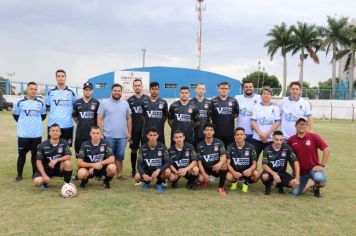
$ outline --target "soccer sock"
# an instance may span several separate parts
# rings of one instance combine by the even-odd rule
[[[163,180],[164,181],[160,175],[159,177],[158,175],[156,184],[162,184]]]
[[[34,175],[37,169],[36,164],[36,154],[35,154],[31,156],[32,171],[32,175]]]
[[[104,182],[110,182],[111,181],[113,177],[110,177],[106,176],[104,180]]]
[[[26,160],[26,153],[25,155],[21,154],[18,156],[17,165],[18,176],[22,176],[24,167]]]
[[[225,181],[226,179],[226,175],[227,171],[225,170],[220,170],[219,173],[220,178],[219,179],[219,183],[218,187],[221,188],[225,187],[224,186]]]
[[[64,181],[65,183],[69,183],[71,179],[72,173],[72,171],[65,171],[64,169],[63,173]]]
[[[136,165],[137,157],[137,153],[135,153],[131,152],[131,162],[132,172],[136,172]]]
[[[270,180],[264,181],[266,180],[261,179],[264,185],[269,186],[271,186],[273,181],[269,179]]]
[[[197,178],[197,176],[189,175],[188,176],[188,184],[194,184],[194,183]]]

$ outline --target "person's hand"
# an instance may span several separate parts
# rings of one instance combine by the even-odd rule
[[[212,166],[212,170],[217,173],[221,168],[222,167],[222,163],[220,162],[218,162],[218,163]]]
[[[127,142],[130,142],[131,140],[131,133],[127,133]]]
[[[89,175],[93,175],[94,173],[94,168],[89,168],[88,173],[89,171]]]
[[[281,181],[280,177],[276,172],[274,175],[273,173],[273,178],[276,183],[280,183]]]
[[[242,177],[243,175],[240,173],[235,171],[232,173],[235,179],[236,177],[238,179]]]
[[[243,175],[247,177],[250,177],[252,173],[252,170],[251,169],[247,169],[241,173],[243,174]]]
[[[322,172],[324,168],[322,166],[318,165],[319,166],[314,166],[312,170],[314,171],[321,172]]]
[[[98,163],[93,163],[93,168],[97,170],[100,170],[103,166],[101,162],[96,162]]]
[[[158,174],[159,176],[160,170],[161,169],[157,169],[156,172],[155,170],[151,176],[152,180],[153,179],[157,178]]]
[[[182,168],[178,170],[178,174],[180,177],[185,176],[188,170],[186,168]]]
[[[49,167],[53,169],[56,164],[58,163],[58,159],[57,159],[50,161],[48,164]]]
[[[210,176],[205,173],[204,175],[203,173],[203,176],[206,182],[208,182],[210,180]]]
[[[144,176],[142,176],[144,180],[144,181],[148,182],[152,181],[152,179],[149,175],[145,174],[142,175]]]
[[[45,175],[44,177],[43,175],[43,179],[44,183],[48,184],[49,182],[50,184],[50,180],[51,181],[49,176]]]
[[[300,183],[299,179],[295,178],[291,180],[290,183],[291,187],[294,188],[298,187],[300,184]]]

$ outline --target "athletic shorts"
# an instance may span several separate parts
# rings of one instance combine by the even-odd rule
[[[72,148],[73,138],[73,127],[69,128],[61,128],[61,134],[60,138],[65,139],[67,142],[70,148],[71,146]],[[50,138],[49,131],[49,127],[47,127],[48,140]]]
[[[60,168],[61,162],[59,162],[53,167],[55,168],[49,168],[51,167],[45,168],[44,168],[46,175],[50,177],[50,178],[57,177],[63,177],[63,172],[60,171]],[[41,177],[42,176],[40,172],[37,170],[34,175],[34,178],[39,177]]]
[[[254,139],[252,139],[251,143],[254,147],[256,152],[257,159],[257,163],[259,158],[260,155],[267,146],[273,142],[271,142],[263,143],[262,141]]]
[[[40,145],[42,138],[43,137],[33,138],[24,138],[18,137],[18,154],[21,155],[26,155],[30,150],[32,155],[36,155],[37,147],[39,143]]]
[[[219,177],[220,176],[219,173],[220,175],[219,171],[218,173],[213,171],[212,168],[208,168],[204,167],[204,169],[207,175],[211,175],[215,177]]]
[[[74,145],[75,153],[76,158],[78,158],[78,153],[79,155],[80,148],[83,142],[88,141],[84,139],[75,139]]]
[[[289,184],[290,182],[293,178],[293,176],[286,172],[282,173],[277,173],[279,176],[281,180],[282,185],[285,187],[290,187]],[[268,174],[269,176],[269,180],[274,180],[272,175],[268,173],[265,170],[264,172],[263,170],[262,175],[264,174]]]
[[[105,165],[99,170],[94,169],[94,171],[92,175],[89,175],[89,178],[97,177],[106,176],[106,172],[107,174],[106,170],[108,165]],[[89,170],[89,168],[85,168],[88,170]]]
[[[129,147],[132,149],[136,150],[143,144],[141,143],[142,137],[142,133],[140,132],[136,132],[132,133],[131,137],[131,141]]]

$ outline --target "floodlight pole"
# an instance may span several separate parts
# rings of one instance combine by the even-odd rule
[[[144,69],[145,65],[145,61],[146,53],[146,49],[141,49],[143,54],[142,57],[143,57],[142,62],[142,66]]]
[[[205,0],[197,0],[196,10],[198,17],[199,25],[198,29],[197,44],[197,70],[200,70],[201,68],[201,53],[202,35],[202,12],[206,10],[206,5],[203,5],[203,1]]]

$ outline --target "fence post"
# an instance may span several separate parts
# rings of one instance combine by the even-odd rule
[[[330,103],[331,107],[331,122],[333,119],[333,107],[332,103]]]
[[[352,103],[352,123],[354,120],[354,105]]]

